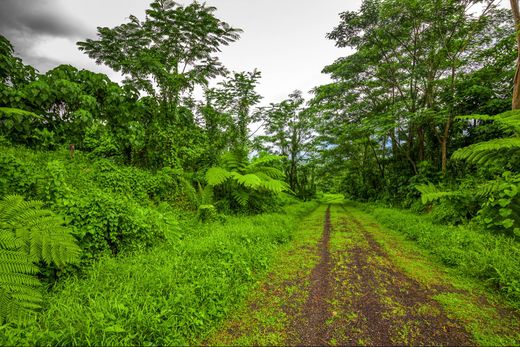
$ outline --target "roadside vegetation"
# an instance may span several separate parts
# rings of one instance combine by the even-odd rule
[[[182,5],[170,0],[152,0],[145,14],[130,15],[125,23],[112,28],[98,28],[97,38],[77,42],[78,48],[94,60],[124,74],[125,80],[117,84],[104,75],[63,64],[42,73],[20,60],[11,42],[0,33],[0,345],[91,345],[286,344],[435,345],[442,344],[519,345],[520,275],[520,13],[518,0],[510,0],[513,11],[500,7],[498,0],[364,0],[357,11],[342,12],[326,36],[339,47],[353,50],[324,68],[332,82],[313,88],[310,101],[297,89],[281,101],[263,105],[258,89],[261,71],[230,71],[219,61],[217,53],[240,39],[241,30],[217,18],[216,8],[197,1]],[[253,124],[261,124],[261,132],[252,131]]]

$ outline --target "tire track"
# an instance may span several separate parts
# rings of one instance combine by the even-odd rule
[[[307,300],[301,312],[301,319],[293,321],[291,329],[296,333],[290,335],[299,337],[296,341],[289,341],[288,345],[311,346],[318,346],[327,344],[330,337],[330,330],[326,322],[331,316],[330,306],[328,302],[332,292],[330,280],[332,267],[329,249],[329,244],[331,232],[330,209],[330,204],[325,213],[325,219],[322,237],[318,245],[320,260],[311,273]]]

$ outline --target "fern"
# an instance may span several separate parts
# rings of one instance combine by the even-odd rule
[[[250,174],[242,175],[236,172],[232,172],[232,176],[236,182],[245,187],[250,188],[254,190],[261,186],[262,185],[262,181],[258,176],[254,174]]]
[[[74,239],[63,225],[61,219],[48,210],[42,209],[41,202],[25,201],[22,197],[13,195],[5,197],[0,201],[0,315],[0,321],[16,320],[27,316],[31,311],[40,307],[41,301],[41,296],[37,289],[39,282],[33,275],[37,273],[39,269],[33,264],[42,261],[48,264],[54,264],[60,267],[78,260],[80,249],[76,244]]]
[[[466,193],[459,191],[442,191],[432,184],[426,185],[416,185],[416,189],[421,193],[421,199],[423,204],[425,204],[439,200],[443,198],[452,197],[461,197],[466,196]]]
[[[492,121],[507,130],[512,130],[516,136],[505,138],[495,139],[471,145],[460,149],[454,152],[452,156],[453,159],[465,160],[470,163],[481,165],[486,165],[501,159],[507,158],[514,153],[518,153],[520,149],[520,111],[514,109],[492,117],[483,115],[477,115],[458,117],[458,119],[474,119],[488,121]]]
[[[491,121],[498,125],[505,130],[511,130],[520,135],[520,110],[511,110],[494,116],[482,115],[478,115],[460,116],[456,119],[465,120],[472,120]]]
[[[286,182],[278,180],[272,179],[268,180],[264,180],[263,183],[263,188],[274,194],[279,194],[285,191],[289,191],[290,190],[289,186]]]
[[[232,153],[225,153],[221,159],[222,167],[212,167],[207,171],[205,176],[208,186],[213,187],[219,186],[227,184],[228,193],[235,202],[240,206],[245,207],[251,200],[251,194],[255,192],[262,193],[267,193],[276,195],[289,190],[289,186],[283,181],[284,175],[282,171],[270,165],[278,164],[282,158],[278,156],[265,155],[248,162],[247,158],[241,160],[239,155]]]
[[[228,178],[232,176],[231,172],[230,172],[224,168],[218,167],[211,167],[206,173],[206,180],[209,185],[216,186],[223,184]]]
[[[520,137],[513,137],[509,138],[495,139],[479,143],[462,148],[455,152],[452,157],[454,159],[461,159],[474,164],[485,165],[497,159],[497,155],[500,154],[500,157],[504,158],[515,152],[520,151]]]
[[[234,199],[238,202],[240,206],[244,207],[248,205],[250,195],[248,192],[241,190],[234,190],[232,193]]]

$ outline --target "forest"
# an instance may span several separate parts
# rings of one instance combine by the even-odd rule
[[[322,67],[331,82],[306,91],[294,90],[283,99],[265,106],[257,89],[262,80],[262,71],[230,71],[219,59],[218,53],[239,40],[244,31],[218,18],[216,7],[196,1],[183,5],[170,0],[152,0],[145,14],[133,14],[117,27],[97,27],[97,37],[77,42],[77,48],[90,58],[122,74],[124,81],[114,82],[106,75],[63,64],[42,73],[21,59],[14,44],[0,32],[0,346],[259,345],[519,345],[520,339],[520,12],[518,0],[511,0],[507,8],[498,0],[363,0],[359,10],[341,12],[324,37],[350,53]]]

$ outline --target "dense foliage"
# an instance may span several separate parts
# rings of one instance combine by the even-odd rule
[[[289,241],[299,216],[316,206],[312,201],[319,191],[344,194],[350,199],[408,208],[424,216],[380,208],[371,209],[377,219],[428,249],[445,263],[487,283],[515,302],[520,303],[518,259],[520,226],[520,111],[511,109],[517,55],[514,18],[494,0],[364,0],[359,10],[340,13],[340,23],[326,36],[340,46],[354,51],[323,68],[333,82],[314,88],[312,100],[306,101],[301,91],[294,91],[284,100],[263,106],[257,88],[262,79],[260,71],[230,71],[217,59],[219,50],[239,39],[240,31],[217,18],[215,8],[198,2],[182,5],[170,0],[153,0],[143,20],[131,14],[127,22],[113,28],[98,28],[98,38],[77,42],[81,52],[125,75],[123,83],[117,84],[104,75],[62,64],[42,74],[18,58],[11,43],[0,34],[0,332],[0,344],[127,344],[194,344],[237,305],[265,269],[275,248]]]
[[[454,190],[467,191],[466,198],[442,199],[434,207],[443,222],[461,223],[490,213],[489,204],[502,198],[501,194],[509,183],[515,185],[519,168],[517,134],[511,126],[518,118],[508,117],[509,127],[489,120],[506,118],[494,115],[510,110],[516,54],[512,16],[507,10],[499,8],[496,1],[454,1],[448,0],[425,2],[410,0],[365,0],[359,11],[341,13],[341,23],[328,34],[338,47],[354,47],[355,53],[338,60],[324,69],[335,82],[316,88],[312,108],[320,115],[319,134],[324,147],[321,168],[322,175],[333,174],[321,184],[332,186],[353,198],[365,201],[382,201],[399,206],[424,210],[419,200],[421,187],[437,185],[439,191]],[[503,210],[504,219],[497,224],[489,223],[489,216],[475,220],[486,221],[487,226],[513,230],[519,221],[517,216],[511,219]],[[504,187],[481,195],[470,194],[468,189],[477,185],[489,185],[490,180]],[[477,151],[493,161],[474,160]],[[426,199],[428,210],[432,199]],[[511,193],[509,197],[515,199],[516,193]]]

